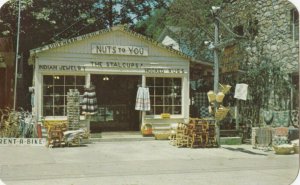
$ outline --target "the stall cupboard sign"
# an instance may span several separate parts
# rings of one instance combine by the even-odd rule
[[[117,55],[126,55],[143,56],[148,56],[148,49],[147,47],[129,46],[111,45],[106,45],[92,44],[91,50],[92,54],[98,54]]]

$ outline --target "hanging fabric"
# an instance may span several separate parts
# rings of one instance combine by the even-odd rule
[[[150,99],[149,88],[145,87],[139,87],[137,92],[136,101],[135,110],[148,111],[150,111]]]
[[[248,88],[248,84],[236,84],[235,91],[234,99],[235,98],[243,100],[247,100]]]
[[[97,113],[98,112],[97,101],[95,90],[95,88],[92,84],[90,87],[85,87],[84,89],[85,91],[83,95],[82,108],[82,113],[85,114],[90,114],[92,115]]]

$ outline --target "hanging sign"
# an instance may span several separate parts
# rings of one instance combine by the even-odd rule
[[[220,65],[221,69],[221,73],[235,72],[239,70],[240,66],[239,67],[239,62],[242,61],[242,56],[239,51],[237,47],[234,45],[230,45],[232,46],[227,46],[224,50],[224,51]]]
[[[130,46],[110,45],[104,45],[92,44],[92,51],[91,49],[92,54],[100,54],[117,55],[126,55],[143,56],[148,56],[148,48],[144,47]]]

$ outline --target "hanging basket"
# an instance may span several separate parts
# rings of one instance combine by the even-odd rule
[[[213,91],[209,91],[207,94],[209,102],[212,102],[216,100],[216,95]]]
[[[229,108],[221,107],[223,108],[219,108],[216,112],[215,115],[215,119],[219,121],[223,120],[227,115],[230,109]]]
[[[230,90],[232,86],[228,85],[223,85],[219,83],[219,87],[220,91],[224,93],[225,94],[227,94]]]
[[[225,96],[226,95],[222,92],[219,92],[216,96],[216,100],[218,103],[222,103]]]

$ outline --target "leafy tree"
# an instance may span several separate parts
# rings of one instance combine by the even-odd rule
[[[162,31],[167,25],[167,13],[168,13],[167,9],[163,8],[155,10],[155,11],[150,15],[148,19],[141,21],[139,21],[135,27],[136,32],[140,32],[156,40],[157,40],[160,35]]]
[[[26,93],[32,79],[32,67],[27,65],[26,61],[29,55],[29,50],[43,45],[91,32],[119,24],[128,24],[133,27],[138,20],[142,20],[148,17],[154,9],[164,6],[167,6],[167,1],[161,0],[76,0],[21,0],[22,7],[21,12],[20,50],[23,55],[24,61],[24,70],[27,71],[24,75],[25,81],[29,83],[25,85],[24,90]],[[11,37],[16,39],[17,30],[18,0],[12,0],[1,6],[0,17],[0,37]]]
[[[148,19],[138,25],[141,30],[144,30],[147,35],[157,38],[161,30],[166,26],[170,26],[177,27],[177,40],[179,37],[179,42],[189,49],[197,59],[213,60],[208,50],[208,46],[204,44],[204,41],[214,41],[214,31],[213,18],[210,11],[213,6],[221,6],[221,11],[219,17],[222,22],[220,25],[220,32],[219,36],[220,42],[225,42],[237,35],[244,37],[240,40],[236,40],[235,45],[239,48],[238,53],[243,56],[242,59],[248,58],[246,49],[250,45],[257,44],[256,48],[263,47],[261,43],[253,43],[258,32],[258,22],[253,14],[256,2],[252,1],[245,1],[250,5],[245,8],[244,4],[235,2],[232,6],[233,1],[227,0],[173,0],[168,9],[161,12],[157,11]],[[273,61],[271,56],[265,51],[262,50],[256,53],[257,57],[255,61],[240,61],[240,65],[247,65],[242,67],[245,72],[237,79],[231,79],[231,81],[242,82],[249,84],[252,96],[251,100],[242,103],[242,107],[250,107],[253,113],[248,112],[244,117],[250,119],[254,122],[258,123],[260,108],[269,109],[267,108],[276,106],[279,109],[285,109],[287,103],[282,99],[288,99],[291,87],[287,77],[288,72],[284,71],[284,66]],[[220,60],[223,52],[222,48],[219,52]],[[235,78],[239,75],[231,75]],[[229,18],[234,16],[234,20]]]
[[[249,89],[250,99],[246,101],[241,102],[241,107],[245,107],[246,109],[242,108],[241,115],[242,121],[249,119],[257,126],[258,123],[260,123],[260,112],[262,109],[267,110],[285,110],[289,109],[290,94],[290,90],[293,88],[290,79],[289,81],[288,71],[284,70],[285,68],[284,64],[277,62],[273,61],[272,58],[268,57],[267,56],[262,48],[258,45],[255,45],[259,48],[259,52],[257,55],[257,59],[248,64],[247,69],[238,81],[248,84],[250,88]]]

